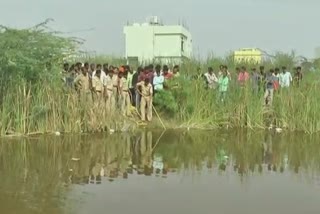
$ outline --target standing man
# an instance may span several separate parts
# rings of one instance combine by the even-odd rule
[[[74,67],[74,70],[76,74],[76,76],[80,74],[81,74],[82,70],[81,72],[82,64],[83,63],[77,62]]]
[[[140,75],[143,69],[141,68],[143,67],[138,67],[137,72],[134,73],[132,79],[132,85],[134,89],[134,92],[132,96],[133,104],[136,108],[138,108],[140,104],[140,95],[138,91],[137,92],[138,88],[136,86],[138,82],[139,75]]]
[[[103,95],[104,89],[103,82],[101,80],[101,70],[97,70],[95,75],[92,80],[92,85],[94,97],[94,101],[98,107],[100,106],[103,100]]]
[[[149,70],[149,68],[150,67],[146,66],[144,68],[140,73],[138,79],[138,83],[143,81],[147,78]]]
[[[224,70],[226,70],[228,75],[229,81],[233,80],[231,78],[231,74],[228,68],[228,66],[224,65]]]
[[[130,113],[130,105],[131,105],[129,93],[129,89],[127,81],[126,74],[125,72],[121,72],[120,74],[119,72],[120,86],[119,84],[120,96],[120,103],[121,111],[124,116],[128,116]]]
[[[255,69],[257,68],[253,68],[252,71],[252,82],[253,92],[256,94],[258,94],[259,88],[259,80],[260,76],[257,70]]]
[[[173,68],[173,76],[175,77],[179,77],[180,75],[180,70],[179,65],[175,65]]]
[[[300,86],[300,84],[302,80],[303,76],[302,74],[302,70],[300,66],[296,68],[295,76],[294,77],[294,81],[297,86]]]
[[[274,89],[274,84],[277,79],[275,76],[275,73],[273,69],[270,69],[270,74],[267,76],[266,81],[266,88],[264,96],[264,104],[270,106],[272,106],[273,101]]]
[[[213,69],[214,68],[210,67],[208,68],[208,72],[204,74],[204,75],[206,79],[206,84],[208,89],[215,89],[218,82],[218,80],[216,76],[213,71]]]
[[[85,68],[88,72],[89,74],[90,70],[90,66],[88,62],[85,62],[84,65]]]
[[[133,106],[135,97],[135,92],[133,84],[133,79],[135,72],[128,66],[126,67],[127,73],[127,87],[129,88],[129,92],[131,96],[130,97],[131,103]]]
[[[279,81],[280,73],[280,69],[279,68],[275,68],[274,77],[275,75],[276,80],[274,84],[274,91],[278,91],[280,86]]]
[[[78,93],[81,104],[91,104],[92,102],[92,96],[90,88],[90,85],[89,80],[90,82],[89,76],[87,73],[86,69],[84,68],[85,67],[81,68],[81,73],[75,78],[74,83],[76,89]]]
[[[243,66],[241,69],[241,70],[238,76],[238,81],[240,85],[241,87],[242,85],[242,87],[246,85],[246,84],[249,79],[249,73],[247,72],[245,67]]]
[[[90,68],[89,73],[93,74],[94,71],[95,73],[96,69],[96,64],[92,63],[91,65],[90,63]]]
[[[219,89],[219,99],[221,102],[225,102],[226,96],[228,90],[229,84],[229,80],[228,76],[227,71],[223,71],[222,77],[221,75],[218,81]]]
[[[108,73],[108,69],[109,67],[108,63],[104,63],[106,64],[103,64],[103,70],[105,73],[106,75]]]
[[[219,68],[218,76],[219,78],[223,76],[224,66],[225,65],[220,65]]]
[[[154,66],[152,65],[150,65],[148,69],[148,74],[147,72],[146,78],[148,78],[150,82],[151,86],[153,84],[154,72]]]
[[[259,70],[260,70],[259,85],[259,90],[261,91],[265,89],[265,81],[266,79],[265,68],[264,66],[260,66]]]
[[[287,70],[285,66],[282,67],[282,72],[279,76],[279,81],[281,89],[282,88],[289,88],[292,81],[293,80],[292,77],[291,73],[288,71]]]
[[[140,105],[141,113],[141,119],[144,123],[146,121],[146,117],[147,115],[147,120],[150,121],[152,120],[152,103],[153,91],[151,83],[150,85],[150,81],[147,77],[145,80],[138,83],[137,86],[137,87],[141,87],[141,107]]]
[[[107,110],[109,113],[113,111],[114,111],[115,107],[115,95],[113,93],[114,89],[113,91],[113,71],[109,69],[107,77],[105,78],[103,83],[105,91],[106,102],[106,106]]]
[[[63,82],[66,83],[67,82],[67,78],[69,71],[70,68],[69,63],[64,63],[62,72],[61,73],[61,77]]]
[[[164,78],[166,79],[164,80],[168,80],[172,78],[173,76],[173,74],[169,72],[169,67],[166,65],[164,65],[162,70]]]
[[[163,90],[164,78],[163,74],[162,76],[161,73],[161,67],[157,66],[156,67],[156,75],[153,80],[154,91],[157,92]]]
[[[104,71],[106,70],[102,70],[102,66],[99,64],[98,64],[95,71],[92,72],[92,78],[95,76],[97,71],[100,71],[101,75],[100,76],[102,83],[103,81],[103,79],[105,79],[107,75],[106,76],[106,72],[109,70]]]
[[[115,101],[116,106],[118,106],[119,102],[120,92],[119,88],[120,84],[119,81],[120,83],[119,74],[119,70],[118,68],[114,68],[113,77],[112,76],[113,90],[113,94]]]

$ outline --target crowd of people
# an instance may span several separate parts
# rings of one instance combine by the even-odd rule
[[[106,64],[97,64],[81,63],[79,62],[71,66],[67,63],[64,64],[63,75],[63,79],[68,86],[75,88],[78,93],[79,97],[81,103],[94,103],[98,108],[105,107],[109,112],[119,108],[124,115],[129,115],[131,106],[137,107],[140,111],[141,120],[144,122],[152,120],[152,112],[153,106],[152,102],[154,93],[164,89],[164,82],[180,75],[178,64],[171,69],[166,65],[163,66],[159,65],[154,66],[150,65],[144,67],[140,67],[135,71],[127,65],[125,65],[118,67]]]
[[[270,68],[269,72],[265,72],[265,66],[260,66],[259,70],[252,68],[250,74],[247,70],[243,65],[241,68],[237,67],[236,70],[237,77],[236,80],[240,87],[247,87],[251,82],[251,86],[255,94],[257,94],[262,91],[264,92],[264,97],[263,101],[265,105],[272,105],[274,91],[276,91],[281,88],[285,89],[290,87],[292,82],[293,83],[299,86],[302,80],[302,67],[296,67],[294,76],[292,76],[285,66],[283,66],[281,72],[279,68],[271,69]],[[212,67],[208,67],[208,72],[203,75],[205,79],[207,88],[210,89],[214,89],[218,88],[219,94],[219,99],[224,103],[229,86],[232,75],[228,70],[228,66],[221,65],[218,75],[215,74]]]
[[[129,66],[125,65],[118,67],[106,64],[97,64],[81,63],[79,62],[71,66],[67,63],[64,64],[63,75],[63,79],[68,86],[75,88],[82,103],[93,103],[99,108],[106,108],[109,112],[119,108],[123,115],[130,115],[131,106],[135,106],[140,112],[141,120],[144,122],[152,120],[153,100],[153,96],[155,93],[165,89],[166,81],[180,76],[180,68],[177,64],[170,69],[168,65],[150,65],[143,67],[138,67],[136,71]],[[272,105],[274,91],[284,88],[289,88],[293,81],[299,86],[302,79],[302,74],[301,67],[297,67],[294,76],[283,66],[281,72],[279,68],[271,69],[266,73],[264,66],[260,66],[259,70],[253,67],[249,73],[244,66],[235,69],[236,74],[231,73],[226,65],[221,65],[218,72],[214,72],[213,68],[209,67],[207,72],[201,75],[204,79],[207,90],[217,90],[219,94],[219,101],[225,102],[228,92],[230,83],[232,79],[241,87],[246,87],[251,84],[254,93],[264,93],[264,105]]]

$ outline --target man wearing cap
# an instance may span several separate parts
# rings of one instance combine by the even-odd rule
[[[147,77],[144,81],[142,81],[137,84],[137,87],[141,87],[141,102],[140,106],[141,116],[141,120],[145,122],[146,120],[146,113],[147,115],[147,120],[150,121],[152,120],[152,106],[153,88],[151,84],[150,85],[150,81]]]

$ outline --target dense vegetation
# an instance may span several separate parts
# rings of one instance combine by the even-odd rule
[[[106,114],[102,120],[101,115],[91,109],[84,110],[79,104],[75,93],[65,88],[61,80],[62,65],[64,60],[68,60],[78,53],[79,40],[72,38],[67,38],[62,36],[57,32],[52,32],[47,29],[47,21],[31,28],[19,30],[5,27],[0,27],[0,47],[2,51],[0,53],[0,113],[1,117],[0,126],[0,131],[1,135],[10,134],[31,134],[53,132],[75,132],[90,131],[100,129],[107,127],[110,128],[110,124],[116,126],[125,120],[114,119],[109,116],[106,120]]]
[[[167,115],[174,116],[174,121],[176,121],[184,127],[197,128],[239,127],[258,128],[265,129],[271,126],[276,127],[286,128],[290,130],[298,130],[312,133],[320,131],[320,124],[318,120],[320,113],[319,109],[320,97],[317,92],[320,87],[318,72],[305,74],[305,78],[300,86],[293,86],[288,90],[281,90],[274,94],[273,107],[265,107],[263,104],[263,91],[258,94],[253,93],[250,82],[246,88],[240,88],[235,80],[236,76],[234,75],[229,89],[226,103],[222,103],[218,101],[218,92],[205,89],[203,79],[195,80],[187,80],[183,77],[175,80],[170,84],[179,85],[179,87],[163,93],[158,97],[154,98],[157,105],[165,112],[164,117]],[[190,67],[186,67],[181,72],[188,72]],[[164,100],[167,102],[160,102]]]
[[[57,131],[72,132],[94,131],[108,129],[127,130],[133,127],[133,123],[127,122],[135,118],[125,118],[117,114],[107,115],[104,111],[98,112],[91,108],[84,109],[78,102],[76,94],[71,90],[64,87],[62,83],[60,73],[63,61],[68,60],[77,53],[79,41],[73,38],[66,38],[55,32],[50,32],[46,27],[46,22],[34,27],[20,30],[3,27],[0,28],[0,86],[0,131],[1,135],[17,133],[26,134],[53,132]],[[317,119],[320,115],[319,106],[320,96],[318,92],[320,88],[317,72],[307,72],[313,66],[318,66],[319,60],[315,61],[313,65],[309,63],[304,63],[305,79],[300,87],[293,87],[288,91],[283,91],[275,95],[273,108],[265,108],[262,104],[262,94],[254,95],[250,87],[240,90],[234,80],[231,84],[226,104],[217,101],[217,92],[205,90],[203,79],[190,78],[199,74],[199,67],[203,73],[209,65],[217,69],[220,64],[225,64],[229,66],[231,72],[234,71],[235,65],[231,57],[221,58],[210,57],[206,61],[194,60],[184,62],[181,66],[181,77],[167,83],[170,89],[159,94],[154,98],[155,105],[167,127],[204,128],[232,127],[267,128],[271,125],[278,127],[283,127],[293,130],[300,130],[311,133],[320,131],[320,123]],[[265,63],[266,68],[285,65],[290,68],[295,67],[295,53],[285,54],[279,53],[274,56],[273,60]],[[99,56],[92,57],[83,55],[85,61],[104,63],[107,62],[117,65],[124,63],[124,59]],[[249,68],[254,65],[245,65]]]

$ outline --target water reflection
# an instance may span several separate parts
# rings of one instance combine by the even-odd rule
[[[140,176],[155,177],[155,179],[165,179],[174,174],[179,174],[186,171],[191,172],[200,172],[207,171],[213,173],[217,173],[222,176],[232,173],[237,175],[241,181],[255,174],[278,173],[291,173],[313,180],[317,184],[315,180],[319,180],[320,160],[319,152],[320,148],[319,138],[315,136],[309,136],[297,134],[253,133],[242,131],[228,132],[195,132],[173,131],[161,132],[141,131],[133,135],[125,134],[116,134],[108,136],[102,135],[91,135],[52,137],[41,137],[34,139],[2,139],[0,143],[0,174],[2,175],[0,183],[0,212],[14,209],[14,213],[42,213],[61,213],[60,207],[64,207],[65,195],[73,185],[97,185],[129,179],[134,176]]]
[[[133,136],[128,134],[118,135],[112,135],[108,137],[106,142],[105,137],[98,137],[88,143],[87,137],[82,137],[78,146],[69,165],[69,183],[80,184],[101,184],[103,177],[107,178],[108,182],[112,182],[118,178],[128,179],[131,175],[135,174],[149,176],[155,174],[159,176],[161,174],[166,177],[167,172],[161,155],[154,152],[154,146],[153,133],[149,131],[147,132],[141,132]]]

